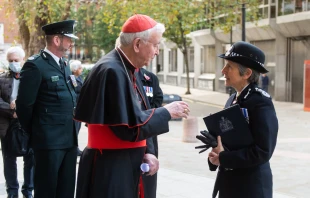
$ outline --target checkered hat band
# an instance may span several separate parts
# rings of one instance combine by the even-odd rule
[[[240,57],[238,56],[242,57],[246,57],[242,55],[234,52],[230,52],[232,53],[226,53],[225,56],[232,57]],[[265,65],[257,61],[252,59],[254,61],[261,65],[263,68],[264,66]]]

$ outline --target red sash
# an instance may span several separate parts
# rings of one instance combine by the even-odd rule
[[[144,140],[136,142],[125,141],[118,138],[107,125],[93,124],[88,124],[88,143],[87,147],[91,148],[102,149],[121,149],[130,148],[145,147],[146,145],[146,140]]]

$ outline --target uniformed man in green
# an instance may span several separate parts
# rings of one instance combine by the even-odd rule
[[[44,25],[41,29],[45,32],[46,46],[39,54],[29,57],[24,65],[21,73],[20,86],[16,103],[16,109],[18,117],[22,126],[27,132],[31,134],[31,145],[34,150],[35,162],[34,187],[34,196],[37,198],[74,198],[76,168],[77,148],[77,137],[73,122],[73,115],[76,103],[76,95],[74,89],[76,84],[75,79],[65,61],[63,57],[70,49],[74,44],[74,39],[78,38],[73,34],[74,20],[63,21]]]

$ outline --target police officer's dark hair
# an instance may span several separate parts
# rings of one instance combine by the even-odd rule
[[[248,82],[251,83],[255,83],[257,84],[259,80],[259,76],[260,76],[259,72],[255,71],[256,70],[250,69],[252,70],[252,74],[251,75],[248,79]],[[243,76],[245,74],[246,70],[249,67],[246,67],[240,64],[238,64],[238,68],[240,76]]]

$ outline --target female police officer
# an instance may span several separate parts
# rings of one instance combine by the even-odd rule
[[[226,78],[225,85],[233,87],[237,93],[233,94],[228,100],[225,107],[228,107],[234,104],[239,104],[241,108],[246,108],[248,112],[249,125],[254,141],[251,146],[237,150],[231,151],[224,150],[219,136],[218,139],[218,146],[209,153],[209,166],[211,171],[215,171],[219,167],[218,175],[216,181],[213,193],[214,198],[219,191],[219,198],[272,198],[272,174],[269,162],[275,148],[278,130],[278,122],[273,104],[269,94],[257,87],[257,83],[259,79],[259,74],[268,72],[264,67],[265,57],[264,53],[258,48],[251,44],[244,42],[237,42],[225,53],[218,57],[225,59],[225,64],[222,72]]]

